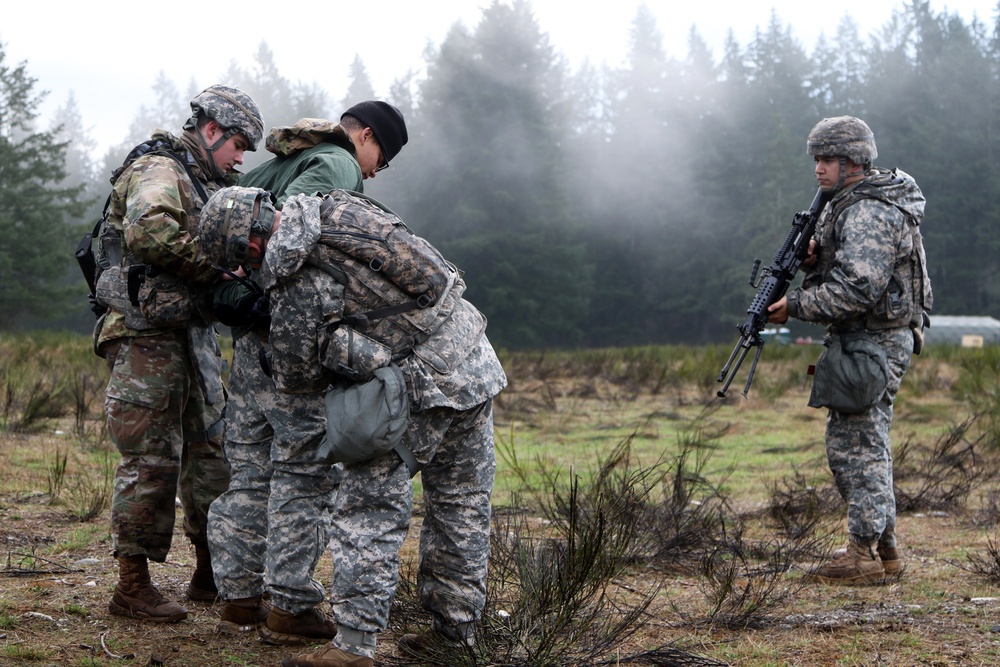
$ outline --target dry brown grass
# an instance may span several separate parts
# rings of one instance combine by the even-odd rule
[[[759,630],[732,630],[693,620],[704,618],[706,599],[696,570],[639,567],[615,583],[623,594],[655,578],[664,586],[645,627],[618,650],[622,658],[669,642],[689,653],[733,665],[1000,665],[1000,586],[961,567],[971,553],[985,553],[995,535],[996,515],[986,508],[995,479],[971,492],[965,506],[951,511],[901,515],[898,528],[907,569],[900,580],[873,587],[798,587],[803,562],[784,575],[795,594],[773,623]],[[99,470],[99,453],[107,441],[80,443],[71,413],[33,434],[0,433],[0,641],[0,665],[169,665],[173,667],[212,665],[276,665],[293,650],[261,644],[255,636],[227,636],[216,633],[220,605],[185,601],[190,619],[174,625],[142,624],[108,614],[107,603],[117,575],[107,536],[108,513],[87,524],[72,518],[73,498],[64,492],[55,502],[45,491],[56,452],[71,445],[65,473],[67,484]],[[828,484],[822,445],[823,414],[805,407],[807,384],[799,375],[800,358],[770,359],[766,351],[749,401],[738,395],[717,406],[712,400],[715,360],[704,370],[709,379],[668,382],[673,372],[650,373],[645,381],[629,383],[629,364],[576,366],[571,361],[504,359],[513,383],[498,402],[497,432],[526,461],[534,457],[584,470],[630,435],[638,456],[650,461],[676,449],[678,440],[697,419],[711,432],[714,454],[705,472],[723,487],[735,509],[746,517],[762,516],[768,501],[768,483],[797,472]],[[930,446],[969,411],[954,395],[957,367],[932,359],[918,359],[913,374],[920,384],[905,386],[898,406],[894,438],[897,443],[909,439]],[[165,594],[181,600],[195,557],[178,527],[168,563],[151,566],[153,576]],[[497,487],[497,504],[505,504],[520,483],[501,465]],[[764,536],[775,529],[762,521],[748,520],[749,534]],[[995,452],[983,450],[976,464],[995,471]],[[380,655],[395,655],[391,631],[380,642]],[[327,579],[331,563],[324,557],[318,575]],[[414,531],[405,548],[411,558],[415,547]],[[92,414],[87,433],[93,434],[99,417]],[[779,376],[793,377],[786,387],[776,386]],[[843,518],[834,517],[831,528],[839,532]]]

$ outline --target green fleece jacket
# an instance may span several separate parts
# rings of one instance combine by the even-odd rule
[[[325,193],[335,189],[344,189],[363,192],[363,180],[360,166],[354,156],[346,149],[333,143],[323,142],[313,147],[297,152],[288,157],[278,156],[253,169],[240,179],[240,186],[259,187],[274,194],[279,208],[290,195]]]

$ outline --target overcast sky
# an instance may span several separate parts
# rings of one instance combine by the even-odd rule
[[[357,3],[335,2],[287,3],[250,0],[227,3],[184,3],[43,0],[37,4],[23,0],[3,3],[0,38],[5,47],[7,68],[26,60],[29,74],[37,80],[36,91],[50,91],[42,110],[44,119],[74,93],[84,122],[101,150],[123,139],[138,106],[152,103],[152,83],[162,70],[184,92],[193,79],[201,88],[218,82],[232,60],[249,68],[261,40],[270,46],[280,73],[291,80],[323,85],[332,100],[339,100],[346,91],[348,69],[356,54],[360,55],[378,95],[387,95],[390,84],[411,69],[421,72],[426,44],[438,45],[456,21],[474,29],[488,0],[367,0]],[[772,8],[809,52],[821,32],[832,36],[840,19],[849,13],[865,36],[881,27],[903,0],[868,0],[863,3],[837,3],[800,0],[645,0],[656,17],[669,56],[684,57],[689,29],[694,25],[718,58],[729,30],[744,47],[752,39],[755,29],[767,27]],[[594,64],[620,65],[625,57],[629,28],[642,0],[616,0],[593,12],[570,0],[532,0],[536,18],[556,50],[566,56],[574,70],[587,59]],[[992,24],[997,0],[930,0],[933,11],[956,12],[968,23],[975,14],[983,23]]]

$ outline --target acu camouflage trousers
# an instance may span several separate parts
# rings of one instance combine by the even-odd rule
[[[413,414],[402,442],[423,465],[421,476],[426,511],[420,535],[418,589],[422,606],[448,627],[478,620],[485,601],[490,532],[491,498],[495,469],[492,399],[464,412],[441,406]],[[389,610],[398,583],[399,551],[409,528],[414,494],[408,468],[394,452],[370,461],[345,465],[331,530],[331,548],[334,564],[331,599],[338,625],[364,634],[364,646],[341,644],[341,648],[373,658],[376,634],[387,627]]]
[[[848,507],[848,533],[853,541],[864,544],[878,543],[887,547],[895,547],[896,516],[890,436],[894,399],[910,363],[913,346],[913,333],[907,328],[870,332],[877,343],[886,351],[890,370],[890,377],[886,393],[882,400],[866,413],[850,415],[830,410],[826,427],[826,445],[828,461],[837,487]]]
[[[209,405],[194,363],[186,331],[182,329],[154,336],[115,339],[105,344],[103,350],[111,374],[106,391],[105,409],[109,435],[122,457],[115,474],[112,504],[111,533],[114,554],[125,556],[144,555],[155,562],[164,562],[169,551],[174,527],[176,497],[180,498],[184,516],[184,532],[195,545],[207,546],[207,517],[210,504],[227,486],[230,477],[221,447],[224,398]]]
[[[315,460],[315,452],[326,431],[324,394],[288,394],[278,391],[272,379],[262,371],[258,356],[262,343],[257,335],[249,332],[234,343],[234,358],[230,381],[230,397],[227,409],[225,453],[233,475],[228,489],[212,504],[209,517],[209,539],[215,580],[221,597],[228,600],[250,597],[270,591],[272,604],[295,615],[315,607],[325,599],[325,587],[312,577],[327,543],[332,499],[336,492],[338,468]]]

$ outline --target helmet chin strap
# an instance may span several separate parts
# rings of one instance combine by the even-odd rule
[[[196,128],[195,134],[206,155],[212,171],[213,178],[219,178],[225,176],[221,169],[217,165],[214,155],[215,151],[221,147],[230,137],[237,133],[237,130],[232,128],[225,130],[220,138],[213,144],[210,147],[205,140],[201,128]]]
[[[846,156],[839,156],[839,178],[836,184],[834,185],[833,190],[835,192],[839,191],[843,186],[847,175],[846,172]]]

